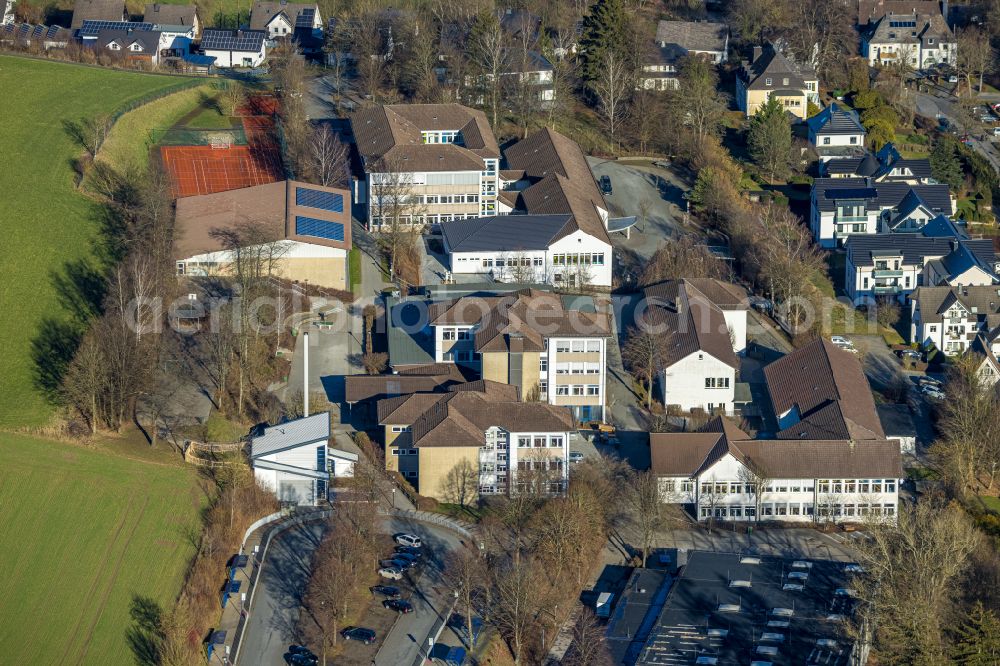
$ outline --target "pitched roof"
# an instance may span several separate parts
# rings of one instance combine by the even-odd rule
[[[81,28],[85,20],[112,21],[123,21],[127,13],[125,4],[123,0],[75,0],[71,25],[71,29]]]
[[[818,208],[823,212],[833,212],[836,208],[836,199],[841,198],[866,199],[868,210],[881,210],[899,206],[911,191],[918,195],[934,212],[951,214],[951,202],[949,186],[939,184],[922,184],[912,185],[901,182],[877,182],[867,178],[818,178],[814,180],[814,192]]]
[[[884,436],[876,411],[870,387],[857,358],[849,352],[839,349],[828,340],[820,338],[764,367],[765,380],[774,410],[779,417],[796,407],[801,421],[778,433],[779,438],[826,439],[878,439]]]
[[[309,25],[312,25],[311,17],[319,11],[316,3],[288,3],[283,1],[273,2],[257,0],[253,5],[250,16],[250,29],[255,30],[264,30],[270,22],[276,15],[284,13],[292,26],[296,27],[298,16],[305,15],[310,18]]]
[[[184,26],[193,27],[197,16],[197,7],[193,5],[181,5],[153,3],[145,5],[143,17],[144,21],[163,26]]]
[[[142,55],[157,56],[161,32],[152,30],[133,30],[111,29],[102,29],[97,32],[95,44],[97,48],[102,49],[113,43],[118,43],[122,50],[130,55],[135,55],[130,49],[133,44],[140,44]]]
[[[297,419],[265,428],[262,434],[252,439],[251,452],[251,458],[254,458],[298,446],[328,440],[331,434],[329,413],[321,412],[310,416]]]
[[[940,323],[945,312],[956,302],[962,305],[973,317],[991,319],[1000,314],[1000,288],[993,286],[974,286],[962,287],[940,286],[923,286],[916,289],[911,298],[917,301],[921,324]]]
[[[866,131],[860,121],[858,114],[855,110],[839,106],[835,102],[831,104],[806,121],[809,129],[818,135],[845,135],[860,134],[864,135]]]
[[[546,250],[556,239],[571,217],[565,213],[560,215],[507,215],[457,220],[441,225],[442,233],[448,248],[453,252],[469,252],[489,250],[502,251]]]
[[[663,341],[664,365],[668,367],[697,351],[702,351],[734,368],[740,367],[722,310],[745,309],[746,297],[738,287],[716,280],[705,279],[685,280],[670,281],[647,287],[644,291],[646,304],[645,323],[659,331]]]
[[[442,390],[452,385],[464,383],[469,379],[463,374],[461,366],[454,364],[440,364],[424,374],[422,368],[411,368],[406,372],[388,375],[351,375],[345,377],[345,402],[352,403],[368,400],[395,397],[417,393],[428,393]]]
[[[864,26],[890,13],[896,14],[915,13],[926,15],[936,13],[941,14],[941,6],[939,0],[859,0],[856,21],[859,26]]]
[[[759,56],[751,62],[745,62],[738,73],[747,88],[757,90],[761,89],[768,90],[787,89],[806,90],[805,81],[816,81],[816,74],[807,66],[798,64],[785,55],[772,43],[768,43],[763,48]],[[771,85],[767,85],[767,79],[771,79]],[[783,83],[784,79],[788,79],[788,84]]]
[[[874,266],[877,256],[895,252],[901,254],[905,265],[922,265],[926,258],[943,257],[951,252],[954,239],[945,237],[927,237],[920,232],[910,233],[876,234],[851,234],[845,244],[845,250],[850,261],[855,267]]]
[[[953,39],[952,33],[940,11],[923,15],[912,12],[904,13],[888,13],[875,22],[864,35],[864,39],[870,43],[917,44],[926,39],[935,38],[941,41],[947,41]]]
[[[249,53],[259,53],[263,47],[268,35],[267,31],[257,30],[242,30],[206,29],[202,31],[201,46],[202,50],[219,50]]]
[[[687,51],[714,51],[725,52],[727,43],[729,30],[727,25],[722,23],[660,20],[657,25],[656,36],[656,41],[662,44],[675,44],[683,48]]]
[[[500,150],[484,113],[458,104],[398,104],[394,105],[377,105],[363,108],[351,117],[351,125],[359,153],[366,162],[366,168],[372,169],[375,162],[382,160],[392,169],[422,171],[483,170],[483,158],[499,158]],[[421,131],[457,130],[461,135],[461,144],[423,144]]]
[[[877,411],[884,431],[888,438],[897,437],[916,437],[916,431],[909,406],[905,404],[896,404],[885,403],[877,405]]]
[[[70,30],[59,26],[53,26],[35,25],[27,23],[8,23],[0,25],[0,39],[13,40],[19,43],[29,44],[34,40],[41,40],[42,42],[65,45],[74,36]]]

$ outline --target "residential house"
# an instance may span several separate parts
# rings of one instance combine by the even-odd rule
[[[738,107],[748,117],[753,116],[759,108],[769,101],[772,97],[778,100],[786,111],[799,118],[805,120],[808,116],[808,102],[818,103],[818,78],[815,72],[807,66],[797,63],[790,57],[785,55],[771,42],[763,47],[757,46],[753,47],[752,60],[743,64],[736,76],[736,99]]]
[[[197,40],[201,33],[201,25],[196,5],[180,5],[154,3],[144,5],[143,21],[158,26],[161,31],[171,33],[190,34],[190,40]]]
[[[817,243],[823,247],[830,248],[842,245],[850,235],[885,233],[889,231],[918,231],[930,221],[940,215],[950,216],[955,213],[955,203],[947,185],[933,184],[912,185],[906,182],[877,182],[871,178],[816,178],[813,183],[810,212],[810,228]]]
[[[995,391],[1000,379],[1000,361],[997,356],[1000,352],[1000,331],[995,330],[988,332],[980,332],[974,339],[970,348],[970,352],[975,354],[981,359],[977,369],[981,389],[990,389]]]
[[[250,16],[250,29],[256,31],[265,31],[270,39],[293,36],[296,28],[303,28],[309,30],[322,30],[323,22],[318,5],[314,3],[291,3],[280,0],[276,2],[257,0],[252,6]]]
[[[160,62],[161,50],[166,44],[164,36],[158,30],[111,29],[105,28],[97,31],[93,39],[88,39],[84,42],[90,45],[98,54],[105,53],[131,61],[145,62],[152,66],[157,66]],[[91,22],[87,21],[81,32],[87,28]]]
[[[75,31],[83,26],[84,21],[89,20],[97,21],[116,22],[128,21],[129,16],[124,0],[75,0],[73,14],[70,28]]]
[[[984,286],[927,286],[918,288],[911,297],[911,324],[910,341],[926,347],[934,347],[949,355],[961,354],[968,350],[979,333],[984,332],[989,340],[995,339],[1000,322],[1000,285]]]
[[[848,439],[791,439],[771,440],[753,439],[725,417],[717,417],[695,433],[650,433],[651,470],[657,477],[662,502],[684,505],[699,521],[724,520],[736,522],[776,521],[789,522],[862,522],[869,516],[885,516],[895,521],[902,468],[899,444],[883,439],[859,442]]]
[[[252,30],[242,30],[204,29],[199,47],[203,55],[214,59],[214,66],[229,68],[242,67],[251,68],[260,66],[266,58],[267,40],[268,36],[266,31]]]
[[[351,116],[351,125],[365,174],[365,182],[358,183],[357,202],[366,205],[369,229],[378,230],[384,225],[423,225],[496,214],[500,149],[483,112],[455,104],[396,104],[369,106]]]
[[[193,26],[175,25],[161,25],[148,22],[111,22],[86,20],[77,32],[78,37],[84,45],[101,50],[111,49],[117,51],[120,45],[109,40],[109,36],[117,38],[124,34],[155,33],[155,40],[152,34],[144,34],[142,48],[156,41],[155,53],[137,48],[133,56],[148,60],[151,56],[154,64],[158,64],[168,57],[182,57],[189,54],[195,37],[195,30]]]
[[[864,155],[866,131],[862,124],[856,111],[832,103],[819,113],[807,119],[808,140],[820,157],[821,166],[829,160],[838,158]]]
[[[517,88],[526,90],[543,109],[554,101],[556,93],[554,85],[554,70],[550,61],[538,51],[519,52],[513,49],[505,59],[506,65],[500,78],[514,82]]]
[[[721,23],[677,21],[662,20],[658,22],[654,48],[648,50],[646,58],[642,61],[638,81],[638,88],[659,90],[674,89],[678,86],[678,67],[683,56],[694,55],[705,57],[715,64],[721,64],[727,61],[729,30],[727,25]]]
[[[861,38],[862,54],[871,66],[883,66],[898,65],[917,70],[926,69],[943,64],[955,66],[957,62],[958,46],[957,40],[940,12],[936,12],[924,15],[911,12],[897,14],[888,13],[871,25]]]
[[[967,239],[962,237],[926,236],[921,232],[850,236],[846,241],[845,286],[846,293],[856,304],[873,302],[879,296],[891,296],[903,301],[918,287],[943,285],[964,286],[997,284],[1000,280],[996,275],[997,261],[991,239]]]
[[[421,494],[443,501],[454,501],[459,494],[468,497],[515,492],[535,485],[545,493],[562,493],[568,480],[569,437],[575,423],[568,408],[536,402],[520,402],[517,387],[487,380],[450,386],[446,393],[415,394],[381,400],[378,404],[379,423],[385,428],[386,469],[401,473]]]
[[[947,18],[949,14],[948,1],[934,0],[857,0],[856,26],[860,33],[865,34],[879,20],[888,14],[915,14],[924,15],[939,14]]]
[[[329,444],[331,437],[330,414],[323,412],[314,415],[263,428],[262,433],[251,438],[250,461],[256,480],[274,493],[282,503],[294,505],[317,505],[328,500],[329,482],[335,478],[353,476],[353,468],[358,459],[357,454],[333,448]]]
[[[241,225],[252,224],[259,228],[260,240],[273,244],[274,270],[278,276],[291,280],[342,290],[348,288],[347,253],[351,246],[350,195],[347,190],[325,187],[294,181],[282,181],[252,187],[178,199],[176,204],[174,253],[178,275],[196,276],[225,275],[231,270],[232,256],[216,235],[219,230],[237,230]]]
[[[657,336],[662,345],[662,370],[659,379],[665,406],[676,405],[684,410],[702,409],[712,413],[719,411],[729,415],[734,414],[740,365],[738,356],[746,349],[747,294],[742,288],[719,280],[698,278],[671,281],[648,287],[644,291],[645,308],[640,326]]]
[[[498,207],[503,215],[452,222],[441,225],[450,270],[456,274],[486,274],[495,280],[526,283],[611,287],[613,253],[608,229],[609,217],[608,209],[583,153],[574,141],[546,127],[507,148],[504,154],[505,169],[498,175],[501,188]]]
[[[611,314],[598,310],[593,297],[556,294],[532,287],[505,286],[445,285],[426,289],[424,296],[387,300],[389,362],[393,369],[433,363],[456,363],[472,369],[480,378],[516,386],[526,398],[569,408],[577,421],[604,420],[607,379],[607,346],[611,333]]]
[[[877,405],[878,414],[887,440],[898,443],[902,455],[916,455],[916,430],[908,404],[896,404],[884,403]]]
[[[16,20],[15,0],[2,0],[2,5],[0,5],[0,25],[14,24]]]
[[[863,153],[857,156],[834,159],[820,163],[821,176],[832,178],[869,178],[875,182],[902,182],[912,184],[934,184],[930,163],[928,158],[907,159],[903,157],[892,143],[887,143],[876,153]]]
[[[475,379],[476,373],[466,366],[450,363],[441,363],[403,368],[392,374],[368,375],[369,374],[345,376],[344,400],[347,404],[353,421],[359,420],[363,422],[375,420],[374,406],[379,400],[417,393],[443,392],[453,385],[466,383]]]

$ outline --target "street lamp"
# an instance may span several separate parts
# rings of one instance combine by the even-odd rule
[[[392,490],[392,509],[396,509],[395,500],[396,488],[394,487],[390,490]]]

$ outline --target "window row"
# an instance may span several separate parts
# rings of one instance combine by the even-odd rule
[[[570,352],[577,353],[585,352],[590,353],[601,352],[601,342],[598,340],[559,340],[556,344],[556,349],[557,353],[566,353]]]
[[[600,396],[600,385],[557,385],[555,396]]]
[[[417,455],[419,450],[415,449],[390,448],[390,455],[400,456],[403,455]]]
[[[589,362],[573,362],[571,363],[556,363],[555,368],[556,374],[600,374],[600,364]]]
[[[520,471],[527,471],[531,470],[540,471],[561,471],[563,468],[563,460],[530,460],[528,461],[518,461],[517,469]]]
[[[460,341],[469,340],[471,335],[471,329],[463,328],[453,328],[447,327],[442,329],[442,339],[448,341],[453,341],[457,340]]]
[[[518,448],[563,448],[564,437],[560,435],[519,435],[517,443]]]
[[[395,426],[391,426],[391,432],[396,433],[411,432],[411,426],[393,425]]]
[[[430,205],[445,204],[455,204],[480,203],[480,195],[476,193],[468,194],[455,194],[413,195],[411,199],[413,203]]]
[[[605,261],[605,253],[561,253],[552,255],[552,261],[553,265],[560,266],[567,265],[571,266],[580,264],[585,265],[604,265]]]
[[[726,389],[730,388],[730,379],[727,377],[721,377],[717,378],[709,377],[705,379],[705,389]]]
[[[818,510],[818,515],[822,517],[861,517],[871,515],[880,515],[893,516],[896,512],[896,505],[888,503],[884,504],[870,503],[859,503],[857,504],[849,503],[843,504],[820,504]]]
[[[838,479],[830,480],[822,479],[817,481],[819,494],[858,493],[896,493],[896,479],[848,479],[844,480]]]
[[[531,257],[524,256],[520,257],[508,257],[482,258],[482,266],[485,268],[524,267],[541,267],[545,264],[543,257]]]

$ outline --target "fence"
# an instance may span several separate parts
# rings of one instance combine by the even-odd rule
[[[184,146],[213,145],[221,141],[229,145],[248,145],[245,129],[235,127],[227,129],[213,129],[205,130],[201,129],[183,128],[152,129],[149,131],[150,141],[153,145]]]
[[[128,112],[134,110],[151,102],[183,90],[200,86],[205,84],[204,80],[195,79],[186,81],[156,92],[150,93],[125,104],[112,113],[110,118],[112,125],[123,115]]]

